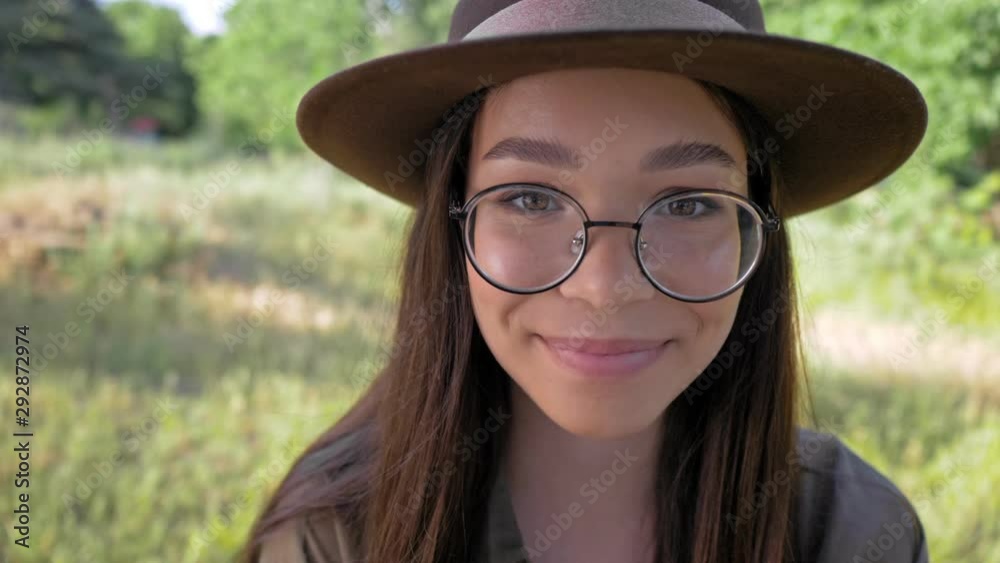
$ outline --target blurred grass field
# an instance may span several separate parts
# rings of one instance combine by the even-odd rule
[[[14,554],[21,562],[182,562],[230,560],[264,500],[301,450],[345,410],[362,388],[391,332],[398,279],[397,263],[409,211],[311,158],[273,156],[251,161],[191,144],[138,145],[109,140],[68,177],[58,177],[35,154],[61,154],[65,147],[56,139],[30,147],[0,138],[0,317],[11,334],[15,325],[30,324],[34,370],[32,380],[31,549]],[[908,336],[890,342],[917,343],[915,354],[944,338],[954,355],[911,356],[897,369],[841,358],[846,348],[811,348],[810,380],[816,420],[890,477],[915,502],[927,530],[932,560],[937,562],[1000,561],[1000,378],[973,366],[961,377],[948,372],[952,361],[982,349],[982,366],[999,366],[1000,276],[985,280],[920,342]],[[938,267],[924,285],[901,264],[876,270],[883,252],[894,252],[890,226],[872,225],[865,252],[842,250],[849,242],[835,211],[791,222],[808,316],[819,319],[834,313],[866,327],[887,320],[910,329],[932,314],[953,288],[970,280],[980,259]],[[847,342],[832,324],[817,323],[811,342]],[[12,482],[13,466],[0,464],[0,481]],[[11,401],[2,401],[0,420],[13,418]],[[2,361],[13,364],[13,345],[0,350]],[[0,534],[10,535],[13,523],[7,512]],[[875,355],[887,359],[901,350],[874,349]],[[0,550],[14,544],[5,536]]]

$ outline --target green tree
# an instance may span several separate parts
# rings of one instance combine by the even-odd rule
[[[116,71],[126,63],[122,39],[112,24],[92,0],[5,0],[0,6],[0,35],[5,43],[0,52],[0,99],[31,106],[48,106],[62,102],[73,103],[78,119],[88,118],[97,106],[109,104],[120,88],[121,77]]]
[[[392,35],[393,43],[391,47],[394,51],[412,47],[426,45],[443,42],[447,39],[452,13],[455,7],[455,2],[444,0],[399,0],[389,4],[390,9],[400,12],[404,25],[399,26],[400,32]]]
[[[198,117],[195,79],[187,65],[187,53],[193,40],[192,35],[177,11],[169,7],[153,5],[142,0],[123,0],[108,5],[105,10],[124,38],[126,51],[133,61],[123,69],[128,84],[140,84],[150,67],[160,67],[168,77],[160,86],[148,92],[140,110],[134,114],[155,117],[160,123],[161,133],[173,136],[182,135],[190,131],[196,124]]]
[[[175,63],[184,62],[186,46],[192,35],[177,10],[170,7],[152,4],[142,0],[121,0],[106,5],[105,11],[125,39],[126,52],[131,56],[138,57],[156,56]]]
[[[953,0],[946,2],[926,0],[843,0],[818,2],[809,0],[761,0],[769,31],[820,41],[860,52],[879,60],[886,61],[912,79],[927,98],[930,116],[928,133],[918,156],[954,177],[960,186],[974,185],[990,171],[984,164],[997,161],[996,157],[984,158],[982,151],[997,150],[989,146],[1000,128],[1000,12],[994,0]]]
[[[214,40],[205,40],[194,64],[201,85],[199,94],[200,106],[221,126],[226,143],[265,152],[273,147],[300,148],[301,144],[292,121],[297,104],[307,89],[324,77],[347,65],[362,61],[373,52],[373,41],[368,39],[379,32],[369,25],[377,17],[356,0],[237,0],[225,14],[226,32]]]

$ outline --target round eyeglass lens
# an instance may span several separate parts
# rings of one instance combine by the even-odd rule
[[[748,204],[739,199],[722,194],[697,193],[668,198],[660,201],[644,213],[640,230],[639,255],[644,268],[649,276],[664,289],[677,295],[694,299],[711,297],[727,291],[743,281],[753,267],[762,245],[763,232],[758,215]]]
[[[524,291],[542,288],[556,281],[572,269],[581,257],[584,244],[584,226],[582,213],[574,203],[557,192],[527,185],[516,185],[494,190],[480,197],[469,211],[466,223],[466,235],[472,259],[481,273],[495,283],[507,288]]]

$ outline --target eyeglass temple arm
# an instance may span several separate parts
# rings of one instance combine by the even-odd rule
[[[781,229],[781,220],[770,201],[767,201],[766,210],[762,213],[764,222],[763,221],[763,226],[766,232],[775,232]]]

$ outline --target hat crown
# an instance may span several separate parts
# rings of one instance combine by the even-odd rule
[[[616,12],[634,12],[633,16],[638,19],[654,10],[669,11],[682,8],[681,4],[697,4],[719,12],[737,23],[748,32],[766,33],[762,10],[757,0],[689,0],[681,2],[674,0],[559,0],[546,3],[546,9],[553,12],[568,11],[586,11],[601,5],[605,8],[610,4]],[[526,0],[460,0],[454,9],[447,41],[452,42],[460,41],[481,24],[498,13],[521,3],[526,3]],[[537,26],[525,21],[525,31],[530,31]],[[608,21],[608,29],[615,29],[617,22]],[[560,26],[556,23],[548,28],[554,31]]]

